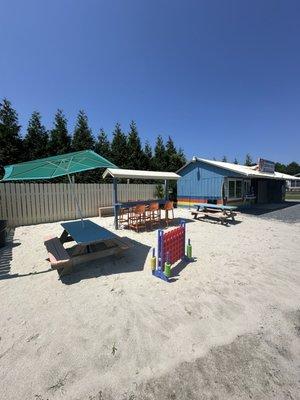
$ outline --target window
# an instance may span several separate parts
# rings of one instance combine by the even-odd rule
[[[291,183],[291,187],[296,188],[300,187],[300,181],[296,180],[292,180],[290,181]]]
[[[236,183],[236,196],[234,197],[241,198],[242,196],[242,182],[241,180],[237,180]]]
[[[242,198],[243,190],[242,184],[242,180],[240,179],[229,179],[229,192],[228,190],[229,195],[229,199],[238,198]]]
[[[235,196],[235,182],[234,180],[230,180],[229,183],[229,198],[234,198]]]

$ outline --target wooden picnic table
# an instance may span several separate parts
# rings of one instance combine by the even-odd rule
[[[72,252],[72,257],[76,263],[79,263],[96,259],[111,255],[125,249],[129,248],[128,244],[121,237],[101,226],[89,220],[75,221],[63,223],[61,225],[64,229],[64,230],[60,238],[61,243],[72,241],[77,243]]]
[[[233,212],[238,208],[235,206],[231,206],[218,204],[204,203],[197,203],[199,204],[194,204],[194,207],[196,207],[196,211],[192,211],[192,215],[193,215],[195,219],[200,217],[202,216],[207,217],[211,217],[216,218],[220,220],[222,224],[227,222],[228,219],[231,218],[233,222],[237,212]]]
[[[45,244],[48,251],[51,267],[58,270],[60,276],[71,272],[74,266],[82,263],[117,254],[131,247],[129,243],[122,238],[112,232],[89,220],[75,221],[62,223],[63,231],[60,238],[54,237],[49,237],[45,239]],[[65,242],[75,242],[74,246],[70,248],[64,248]]]
[[[83,222],[78,220],[79,221],[74,221],[62,223],[61,225],[63,228],[63,233],[61,234],[60,241],[63,243],[70,241],[74,241],[80,245],[90,245],[97,242],[109,240],[113,239],[118,236],[112,232],[89,220],[84,220]]]

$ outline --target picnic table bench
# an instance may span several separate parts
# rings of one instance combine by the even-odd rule
[[[60,237],[47,237],[44,242],[48,252],[50,264],[53,269],[57,269],[60,276],[67,274],[72,272],[73,266],[101,258],[118,254],[124,250],[128,249],[132,246],[121,237],[89,220],[75,221],[62,223],[63,231]],[[65,249],[64,244],[73,241],[77,243],[72,247]]]
[[[99,207],[99,217],[109,216],[113,216],[114,214],[114,207],[112,206],[107,206],[103,207]]]
[[[238,208],[235,206],[219,205],[215,204],[205,203],[201,203],[199,204],[195,204],[196,210],[194,210],[190,213],[194,216],[194,219],[205,218],[211,218],[219,220],[222,223],[220,224],[224,224],[228,223],[228,219],[231,218],[233,222],[234,221],[234,217],[238,214],[234,211]]]
[[[52,269],[57,269],[59,274],[60,275],[64,275],[72,271],[72,261],[69,254],[60,241],[58,237],[54,236],[49,236],[45,238],[44,243],[47,250],[48,254],[49,261]]]

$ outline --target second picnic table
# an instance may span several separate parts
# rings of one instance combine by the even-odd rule
[[[234,217],[236,216],[236,212],[233,212],[238,208],[235,206],[231,206],[219,204],[203,203],[197,203],[199,204],[194,204],[194,207],[196,207],[196,211],[193,211],[192,214],[196,219],[202,211],[203,212],[205,213],[205,216],[210,216],[218,218],[221,222],[222,223],[226,222],[228,218],[231,218],[234,222]]]

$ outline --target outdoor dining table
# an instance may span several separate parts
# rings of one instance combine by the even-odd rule
[[[150,205],[151,203],[158,202],[160,206],[163,206],[166,202],[166,200],[164,199],[154,199],[150,200],[140,200],[124,202],[120,202],[116,203],[116,207],[117,206],[120,208],[132,208],[138,205]]]
[[[218,212],[219,212],[220,217],[218,218],[223,222],[229,218],[233,220],[236,215],[237,214],[233,211],[237,209],[237,207],[235,206],[229,206],[220,204],[202,203],[197,203],[199,204],[194,204],[194,207],[196,207],[197,212],[192,212],[192,215],[194,215],[195,219],[202,210],[207,216],[210,212],[213,215]]]
[[[66,222],[61,224],[63,231],[59,239],[62,244],[73,241],[77,243],[72,250],[72,259],[77,263],[88,261],[115,254],[122,250],[128,249],[131,246],[122,238],[105,228],[89,220],[85,220],[81,221],[76,221]]]
[[[89,220],[79,221],[66,222],[61,224],[64,230],[60,238],[61,242],[64,243],[70,241],[74,241],[78,244],[83,245],[89,245],[93,243],[101,242],[113,239],[118,236],[112,232]]]
[[[232,212],[238,208],[235,206],[230,206],[219,204],[201,203],[197,203],[199,204],[194,204],[195,207],[197,207],[197,211],[200,211],[201,209],[205,210],[209,209],[214,210],[219,210],[227,212]]]

